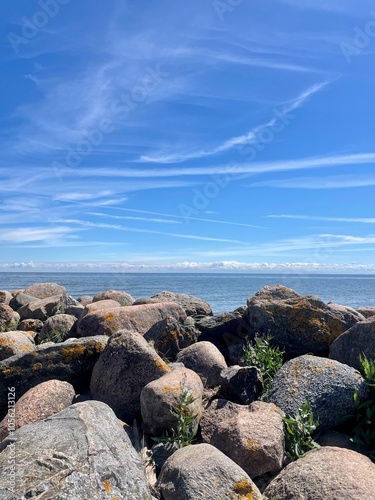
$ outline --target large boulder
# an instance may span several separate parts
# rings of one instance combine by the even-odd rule
[[[29,303],[21,307],[18,311],[22,320],[27,319],[38,319],[44,322],[49,317],[53,316],[57,314],[64,314],[69,307],[73,305],[77,305],[77,301],[76,301],[71,297],[67,295],[63,294],[49,297],[44,299],[39,299],[35,301]]]
[[[36,297],[31,296],[26,294],[22,292],[18,292],[18,293],[14,295],[9,304],[15,311],[18,311],[21,307],[26,305],[30,303],[30,302],[34,302],[39,300],[41,300]]]
[[[160,302],[175,302],[179,304],[185,311],[187,316],[203,316],[212,315],[213,313],[210,305],[206,302],[201,299],[191,295],[179,293],[175,293],[168,291],[163,291],[151,297],[153,299],[155,299]]]
[[[370,359],[375,359],[375,317],[371,317],[367,320],[356,324],[337,338],[332,344],[330,349],[329,356],[330,358],[346,364],[358,370],[361,370],[360,355],[365,354]]]
[[[252,478],[256,477],[269,472],[281,469],[284,455],[284,436],[282,416],[282,411],[273,404],[258,401],[252,403],[248,406],[237,404],[221,399],[217,399],[206,409],[201,420],[201,431],[203,440],[219,449],[241,467]]]
[[[188,323],[189,318],[183,323],[180,321],[168,317],[156,323],[145,333],[144,337],[156,350],[160,354],[169,359],[174,359],[180,350],[198,341],[199,332],[194,325]]]
[[[24,291],[25,294],[41,299],[45,299],[54,296],[59,295],[66,294],[66,288],[56,283],[36,283],[27,287]]]
[[[107,345],[94,367],[91,380],[90,387],[93,397],[108,404],[114,410],[118,417],[131,425],[140,412],[140,395],[143,388],[150,382],[159,378],[171,370],[142,336],[137,333],[121,330],[110,337]]]
[[[0,361],[15,355],[18,354],[31,351],[35,348],[35,344],[31,335],[24,331],[10,331],[0,333]]]
[[[22,320],[19,325],[19,330],[23,331],[32,332],[34,334],[38,333],[42,330],[43,326],[43,322],[41,320],[33,319],[25,319],[27,320]]]
[[[177,451],[167,460],[162,469],[158,483],[164,500],[209,500],[242,499],[261,500],[262,496],[258,489],[247,474],[235,463],[216,448],[208,444],[189,445]]]
[[[98,294],[93,297],[93,302],[95,302],[109,299],[117,301],[122,306],[128,306],[133,304],[134,302],[134,298],[129,294],[123,291],[109,290],[106,291]]]
[[[77,325],[77,331],[80,336],[89,336],[98,334],[110,336],[114,333],[122,329],[137,332],[143,335],[153,326],[157,323],[169,317],[177,321],[181,321],[185,320],[186,316],[183,309],[177,303],[158,303],[127,307],[120,307],[103,310],[98,310],[83,316]]]
[[[61,342],[65,340],[72,329],[77,320],[75,316],[67,314],[58,314],[47,319],[38,335],[38,341],[41,342],[48,340],[54,342]]]
[[[89,401],[75,404],[43,421],[22,427],[14,432],[15,446],[10,438],[6,438],[0,445],[0,467],[4,472],[0,477],[0,500],[28,498],[43,498],[67,500],[73,499],[108,500],[120,499],[135,500],[151,500],[151,495],[148,489],[143,466],[127,435],[111,409],[106,405],[97,401]],[[14,484],[8,477],[13,463],[17,467]],[[16,450],[16,460],[14,456],[14,446]]]
[[[186,407],[196,416],[193,428],[197,429],[198,424],[203,412],[202,400],[203,392],[203,385],[199,376],[191,370],[185,368],[181,368],[172,371],[153,381],[148,383],[142,390],[140,397],[142,419],[145,432],[152,436],[159,436],[165,432],[177,428],[177,417],[171,413],[171,409],[176,407],[181,409],[181,401],[185,402],[187,397],[191,397],[195,400]]]
[[[93,366],[98,359],[105,346],[108,339],[105,335],[81,339],[71,339],[63,343],[53,344],[43,344],[37,347],[32,351],[10,357],[0,362],[0,411],[6,409],[7,401],[8,387],[15,387],[16,396],[17,400],[31,388],[50,379],[56,379],[69,382],[79,391],[86,389],[89,383]]]
[[[195,371],[201,378],[205,386],[211,388],[220,385],[221,380],[220,375],[221,371],[228,367],[224,357],[215,345],[209,342],[202,341],[191,345],[181,350],[177,356],[177,362],[181,362],[188,368]]]
[[[5,303],[3,304],[9,305],[11,300],[13,298],[11,293],[5,290],[0,290],[0,303]]]
[[[330,303],[326,304],[315,296],[304,297],[291,290],[279,285],[265,287],[247,300],[247,317],[252,332],[261,335],[269,334],[275,343],[285,349],[287,356],[296,356],[308,353],[320,353],[328,350],[333,341],[345,331],[356,323],[365,319],[361,314],[351,308]]]
[[[332,447],[324,447],[309,451],[304,457],[288,465],[268,486],[263,495],[264,500],[284,500],[289,499],[310,500],[335,500],[339,499],[356,500],[370,500],[375,498],[375,464],[363,455],[347,449]]]
[[[244,366],[234,365],[223,370],[220,374],[220,388],[219,392],[220,398],[225,399],[240,404],[245,404],[247,405],[256,400],[260,397],[263,391],[263,378],[259,369],[254,366]]]
[[[0,303],[0,332],[5,332],[11,330],[14,322],[14,312],[12,308],[4,303]]]
[[[0,441],[4,439],[10,432],[22,426],[42,420],[58,412],[71,405],[75,396],[75,392],[73,386],[67,382],[56,380],[49,380],[34,387],[25,393],[17,402],[0,424]]]
[[[354,393],[358,392],[361,399],[365,399],[368,393],[367,385],[359,372],[352,368],[336,361],[309,355],[304,355],[293,359],[283,365],[276,374],[269,390],[266,395],[266,400],[277,405],[289,416],[293,416],[306,400],[310,403],[314,418],[319,420],[319,429],[326,430],[333,428],[345,421],[349,415],[354,414],[356,408],[354,400]]]
[[[371,317],[375,316],[375,307],[362,307],[357,309],[357,311],[361,314],[367,319]]]

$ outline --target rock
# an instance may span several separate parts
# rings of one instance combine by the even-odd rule
[[[334,431],[327,431],[317,436],[316,442],[321,446],[332,446],[340,448],[345,448],[350,449],[356,451],[358,450],[357,446],[351,440],[350,436],[346,434],[340,432]]]
[[[152,458],[155,464],[156,472],[157,476],[159,476],[161,469],[165,463],[168,458],[179,449],[177,443],[171,442],[161,443],[154,444],[151,449],[152,454]]]
[[[156,350],[160,354],[170,359],[174,359],[180,350],[196,342],[200,332],[193,326],[184,324],[172,318],[168,317],[156,323],[145,333],[144,337]]]
[[[224,357],[218,349],[211,342],[198,342],[183,349],[177,354],[177,361],[183,363],[188,368],[196,372],[201,378],[205,386],[211,388],[220,385],[221,379],[220,374],[223,369],[228,368]]]
[[[133,304],[134,302],[134,298],[129,294],[123,291],[109,290],[106,291],[98,294],[93,297],[93,302],[95,302],[108,299],[114,300],[120,303],[121,306],[129,306]]]
[[[31,296],[36,297],[40,299],[44,299],[55,296],[60,295],[66,294],[66,288],[56,283],[37,283],[29,286],[25,289],[24,293]]]
[[[327,305],[316,296],[304,297],[293,291],[279,285],[271,287],[265,287],[248,299],[247,317],[252,332],[261,336],[268,334],[273,338],[274,343],[285,349],[287,356],[296,356],[307,353],[321,353],[328,350],[332,342],[346,330],[359,321],[365,320],[363,316],[353,309],[333,304]]]
[[[354,500],[369,500],[374,498],[375,486],[375,465],[365,456],[350,450],[333,447],[324,447],[309,451],[304,457],[290,464],[269,484],[263,495],[264,500],[306,499],[325,500],[349,499]]]
[[[11,300],[13,298],[11,293],[5,290],[0,290],[0,303],[5,303],[3,304],[9,305]]]
[[[140,395],[143,388],[150,382],[169,372],[170,369],[143,337],[137,333],[122,330],[111,336],[107,345],[94,367],[91,380],[90,387],[93,397],[108,404],[115,412],[119,418],[131,425],[140,412]]]
[[[346,364],[358,370],[361,370],[360,355],[365,354],[370,359],[375,359],[375,317],[371,317],[363,322],[358,323],[341,335],[332,343],[329,354],[330,358]]]
[[[80,314],[79,320],[76,326],[78,332],[80,323],[84,317],[88,314],[99,311],[104,310],[108,310],[121,307],[119,302],[109,299],[108,300],[104,300],[98,301],[94,303],[90,303],[85,306],[84,307]]]
[[[151,495],[148,489],[143,465],[121,425],[110,408],[97,400],[75,404],[43,421],[22,427],[15,432],[17,464],[15,491],[10,491],[11,483],[6,472],[0,478],[0,499],[37,498],[69,500],[80,499],[99,500],[104,499],[151,500]],[[6,471],[12,459],[11,439],[7,438],[0,445],[0,468]]]
[[[213,315],[212,310],[210,305],[206,302],[201,299],[194,296],[185,294],[169,292],[170,291],[163,291],[151,297],[152,299],[156,299],[160,302],[175,302],[181,306],[185,311],[187,316],[202,316]]]
[[[58,412],[71,405],[75,396],[75,392],[73,386],[69,383],[58,380],[49,380],[36,386],[28,391],[19,399],[15,405],[14,412],[10,412],[3,420],[0,424],[0,442],[8,435],[9,430],[14,430],[25,425],[42,420]]]
[[[77,298],[77,301],[84,306],[88,305],[88,304],[92,303],[93,299],[93,297],[88,295],[84,295]]]
[[[228,359],[227,353],[231,347],[243,342],[243,340],[249,336],[250,332],[248,322],[241,309],[240,311],[228,312],[222,313],[212,316],[206,316],[196,321],[196,326],[201,332],[199,339],[201,341],[208,341],[216,345],[225,356]]]
[[[20,322],[20,316],[17,311],[13,311],[12,314],[12,318],[10,322],[7,327],[7,331],[13,331],[18,330],[18,326]]]
[[[31,331],[35,333],[39,333],[41,330],[43,326],[43,322],[41,320],[33,319],[25,319],[27,320],[22,320],[19,325],[19,329],[22,331],[26,331],[30,332]]]
[[[82,315],[85,307],[83,305],[79,304],[75,304],[67,307],[64,313],[75,317],[75,319],[79,319]]]
[[[154,299],[150,297],[143,297],[134,301],[133,305],[141,305],[155,303],[159,303],[161,302],[157,299]]]
[[[19,292],[12,298],[9,305],[16,311],[22,307],[32,302],[38,301],[39,299],[35,297],[26,294],[22,292]]]
[[[361,314],[367,319],[371,317],[375,316],[375,307],[361,307],[363,308],[358,308],[357,311]]]
[[[0,332],[5,332],[11,329],[11,327],[13,323],[13,313],[14,313],[13,309],[9,306],[3,303],[0,303]]]
[[[359,391],[361,400],[367,397],[367,385],[359,372],[348,366],[333,360],[308,355],[304,355],[293,359],[283,365],[276,374],[265,399],[277,405],[289,416],[293,416],[307,399],[310,403],[315,419],[319,419],[319,430],[329,430],[344,422],[348,416],[355,413],[354,392]]]
[[[193,403],[187,406],[196,416],[194,429],[196,430],[203,412],[202,400],[203,392],[203,385],[199,376],[191,370],[183,368],[168,372],[161,377],[148,383],[142,390],[140,397],[141,412],[145,432],[152,436],[159,436],[168,431],[169,435],[171,430],[177,428],[177,419],[171,412],[171,408],[179,407],[181,399],[181,394],[187,394],[196,399]]]
[[[261,396],[263,389],[263,379],[260,370],[253,366],[248,366],[242,367],[237,365],[226,368],[220,373],[220,389],[219,393],[221,398],[240,404],[245,404],[247,405],[256,400]]]
[[[66,312],[67,308],[73,305],[76,305],[77,303],[73,298],[67,295],[57,295],[44,299],[40,299],[36,301],[27,304],[21,307],[18,311],[22,319],[37,319],[44,321],[49,317],[53,316],[57,314],[63,314]]]
[[[284,438],[282,412],[275,405],[258,401],[252,403],[248,406],[236,404],[222,399],[217,399],[206,409],[201,420],[201,431],[203,440],[217,448],[230,458],[243,469],[252,478],[256,477],[268,472],[281,469],[284,455]]]
[[[152,326],[166,318],[174,319],[178,321],[182,321],[187,317],[179,304],[171,303],[158,303],[127,307],[120,307],[92,312],[82,317],[77,325],[77,331],[80,336],[89,336],[97,334],[101,334],[110,336],[119,330],[124,329],[144,335]]]
[[[0,361],[4,360],[14,355],[22,353],[31,351],[35,348],[35,344],[31,335],[26,332],[22,331],[11,331],[7,332],[0,333]]]
[[[57,379],[71,383],[78,392],[88,386],[93,367],[109,338],[100,336],[81,339],[71,339],[63,343],[55,344],[43,344],[37,347],[32,351],[10,357],[0,362],[0,411],[6,408],[8,387],[15,387],[17,400],[34,386],[51,379]]]
[[[158,484],[164,500],[205,500],[244,499],[261,500],[262,496],[258,489],[247,474],[234,462],[213,446],[204,444],[190,445],[175,452],[166,462],[161,471]]]
[[[51,317],[46,320],[41,331],[38,335],[38,343],[42,342],[46,340],[54,342],[63,342],[67,337],[72,328],[76,321],[76,317],[71,315],[65,314],[58,314]]]

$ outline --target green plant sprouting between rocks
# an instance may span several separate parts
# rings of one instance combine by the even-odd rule
[[[271,345],[272,338],[270,335],[262,337],[256,335],[253,342],[248,341],[244,347],[244,359],[247,365],[257,367],[261,372],[263,379],[263,394],[261,398],[264,396],[270,387],[273,379],[276,373],[282,366],[284,353],[279,347]]]
[[[298,410],[293,417],[287,416],[283,418],[285,435],[286,455],[293,460],[303,457],[306,452],[314,448],[319,448],[319,445],[314,441],[312,437],[318,426],[318,421],[314,421],[313,413],[309,401],[306,400]]]
[[[181,391],[179,392],[178,403],[170,409],[172,415],[176,417],[176,426],[168,432],[168,431],[161,437],[152,437],[153,440],[160,443],[176,443],[179,449],[192,443],[197,433],[197,427],[196,423],[197,415],[192,406],[192,404],[196,401],[197,397],[194,397],[189,389],[185,387],[181,384]]]
[[[66,338],[67,335],[66,332],[59,330],[54,330],[46,335],[46,337],[39,343],[43,344],[48,342],[59,343],[63,342]]]
[[[353,433],[351,440],[357,446],[359,451],[369,456],[370,459],[375,462],[375,360],[367,358],[364,353],[360,356],[361,370],[369,389],[369,396],[366,400],[361,402],[359,393],[355,391],[354,400],[356,404],[356,412],[354,416]]]

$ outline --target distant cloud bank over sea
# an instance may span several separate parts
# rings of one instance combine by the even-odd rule
[[[272,263],[260,263],[256,262],[250,263],[235,261],[203,262],[189,262],[189,261],[174,263],[150,264],[138,264],[122,262],[56,262],[36,263],[31,261],[29,262],[10,262],[0,263],[0,272],[110,272],[133,273],[142,272],[146,273],[157,272],[237,272],[270,273],[326,273],[349,274],[354,273],[375,274],[375,264],[360,264],[356,263],[344,264],[331,264],[302,262]]]

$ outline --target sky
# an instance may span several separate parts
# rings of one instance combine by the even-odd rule
[[[369,0],[204,0],[147,2],[143,0],[20,0],[2,3],[0,45],[1,68],[0,165],[0,270],[35,269],[66,269],[83,266],[101,270],[121,265],[124,269],[181,270],[270,270],[286,267],[316,271],[325,270],[375,272],[375,148],[374,137],[375,85],[375,3]]]

